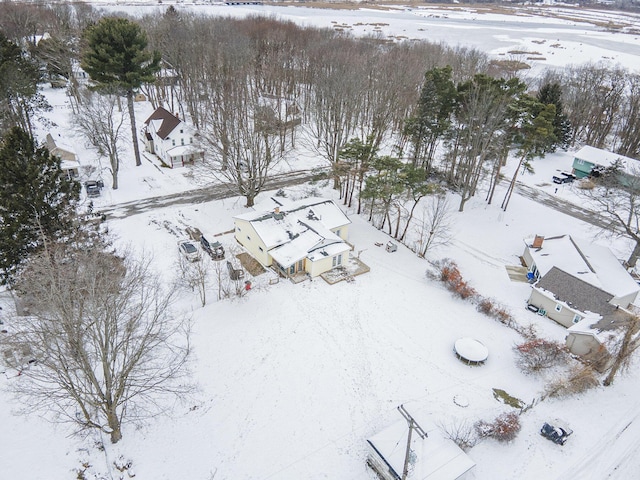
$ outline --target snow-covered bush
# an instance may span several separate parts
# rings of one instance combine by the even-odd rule
[[[491,437],[501,442],[507,442],[516,438],[521,428],[518,414],[514,412],[506,412],[501,414],[492,422],[488,422],[483,420],[479,421],[475,424],[475,428],[477,435],[481,438]]]
[[[510,312],[503,306],[497,303],[494,299],[483,297],[481,297],[478,302],[476,307],[478,311],[490,317],[495,319],[508,326],[512,326],[514,321]]]
[[[477,293],[463,278],[455,262],[450,259],[442,259],[432,263],[436,270],[434,277],[445,284],[446,288],[460,298],[465,299],[475,297]]]
[[[562,344],[540,338],[534,338],[517,345],[513,349],[516,354],[516,363],[523,372],[530,373],[537,373],[541,371],[566,362],[567,358],[566,350]]]

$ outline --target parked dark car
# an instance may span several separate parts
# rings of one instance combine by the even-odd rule
[[[84,183],[85,189],[88,197],[96,197],[100,196],[101,190],[104,186],[103,182],[100,180],[89,180]]]
[[[554,183],[559,184],[569,183],[573,182],[576,178],[576,176],[570,173],[564,172],[563,172],[556,176],[554,175],[552,178]]]
[[[211,243],[202,235],[200,238],[200,242],[203,250],[209,254],[213,260],[222,260],[225,256],[225,252],[224,248],[221,243],[217,241],[212,243]]]
[[[555,443],[563,446],[568,438],[573,432],[572,430],[565,426],[552,425],[545,422],[542,427],[540,432],[542,436]]]

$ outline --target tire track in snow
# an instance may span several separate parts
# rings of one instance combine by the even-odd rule
[[[594,479],[593,480],[629,478],[637,478],[638,466],[640,462],[638,455],[640,448],[640,414],[636,405],[622,415],[622,419],[606,432],[592,445],[579,456],[556,477],[559,480],[563,480],[567,478],[578,478],[584,480]]]

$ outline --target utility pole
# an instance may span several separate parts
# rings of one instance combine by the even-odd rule
[[[398,410],[408,423],[409,430],[405,455],[404,465],[403,469],[402,480],[406,480],[408,474],[409,462],[411,447],[412,432],[415,428],[417,434],[423,439],[427,437],[426,433],[415,420],[408,412],[403,405],[399,405]]]

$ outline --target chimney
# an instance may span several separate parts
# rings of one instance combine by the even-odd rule
[[[175,115],[174,116],[178,119],[179,119],[179,113],[177,112],[173,114]]]
[[[534,239],[532,244],[532,248],[542,248],[543,242],[545,237],[543,236],[536,235]]]

